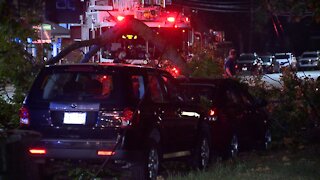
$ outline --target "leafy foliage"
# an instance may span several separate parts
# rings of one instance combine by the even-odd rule
[[[194,77],[221,77],[223,73],[223,69],[224,61],[223,59],[216,56],[214,51],[210,48],[203,49],[198,47],[194,47],[194,53],[192,59],[188,62],[188,66],[191,70],[191,74],[190,75]]]
[[[2,110],[0,114],[0,123],[2,127],[11,128],[16,126],[18,121],[17,112],[23,99],[25,94],[39,69],[42,64],[41,60],[42,56],[38,56],[38,59],[34,59],[27,51],[26,48],[28,45],[27,38],[37,39],[37,35],[33,26],[39,25],[42,19],[41,15],[42,7],[42,0],[28,0],[23,2],[17,1],[0,1],[0,65],[0,91],[2,95],[0,101],[0,107]],[[7,89],[8,86],[14,86],[14,97],[7,96]]]
[[[273,132],[274,138],[278,140],[285,145],[295,145],[295,146],[308,141],[312,139],[313,134],[311,134],[312,130],[316,128],[319,123],[320,115],[319,108],[320,110],[319,82],[309,77],[301,78],[297,77],[296,72],[288,68],[283,70],[281,81],[283,83],[283,87],[279,89],[268,87],[259,79],[260,83],[256,83],[255,86],[251,87],[251,92],[258,97],[262,97],[268,100],[269,102],[267,109],[273,121]]]
[[[278,1],[276,0],[268,0],[265,5],[267,9],[273,13],[278,14],[286,14],[290,16],[294,21],[299,21],[305,17],[308,16],[312,16],[315,21],[319,23],[320,21],[320,2],[316,0],[305,0],[307,1],[291,0]]]

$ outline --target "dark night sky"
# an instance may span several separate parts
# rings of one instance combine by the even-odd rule
[[[313,23],[311,17],[306,18],[300,22],[291,22],[289,17],[279,17],[279,23],[277,25],[278,35],[275,31],[271,16],[268,18],[268,22],[262,28],[262,33],[258,34],[252,33],[250,26],[255,26],[255,22],[250,23],[250,0],[210,0],[177,0],[172,2],[185,7],[190,7],[189,12],[193,10],[197,10],[197,13],[192,13],[192,20],[194,28],[199,31],[206,31],[210,28],[217,30],[225,31],[226,39],[233,42],[235,47],[244,52],[248,52],[252,51],[259,52],[294,52],[296,55],[300,55],[303,51],[310,50],[320,50],[320,25]],[[283,31],[279,28],[281,23]],[[256,16],[256,13],[251,15]]]

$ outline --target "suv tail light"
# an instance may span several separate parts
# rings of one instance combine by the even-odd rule
[[[30,123],[30,118],[29,111],[27,107],[24,106],[20,108],[19,113],[20,122],[20,126],[28,126]]]
[[[208,117],[209,121],[216,121],[217,119],[217,110],[215,108],[211,108],[208,112]]]
[[[99,121],[97,125],[103,127],[126,127],[131,125],[134,117],[134,112],[133,110],[129,108],[126,108],[122,111],[111,111],[113,112],[107,111],[100,111],[99,116]],[[138,118],[138,114],[137,112],[137,117],[135,118]]]

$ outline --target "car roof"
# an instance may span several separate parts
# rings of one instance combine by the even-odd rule
[[[44,67],[53,69],[58,68],[62,68],[77,67],[81,68],[85,67],[98,68],[103,68],[122,69],[128,69],[143,70],[143,69],[147,70],[151,70],[164,72],[168,73],[168,72],[161,69],[156,68],[149,66],[135,65],[131,64],[117,63],[75,63],[73,64],[61,64],[47,65]],[[81,69],[84,70],[86,69]]]
[[[241,53],[240,56],[257,56],[257,53]]]
[[[275,55],[289,55],[294,54],[289,52],[287,53],[275,53]]]
[[[305,52],[301,53],[303,54],[319,54],[320,52],[320,51],[307,51]]]

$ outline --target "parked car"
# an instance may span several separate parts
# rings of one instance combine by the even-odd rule
[[[308,52],[303,52],[299,59],[298,60],[298,68],[301,69],[318,69],[320,64],[319,62],[320,60],[320,51],[310,51]]]
[[[237,71],[243,73],[248,72],[251,74],[258,74],[262,73],[262,62],[258,55],[255,53],[242,53],[237,60],[236,64],[237,66]]]
[[[266,73],[279,73],[280,71],[280,67],[279,62],[276,61],[274,56],[272,55],[262,55],[260,56],[259,56],[262,61],[262,62],[263,71]]]
[[[137,179],[155,179],[158,173],[160,164],[165,160],[174,158],[189,157],[191,164],[195,167],[202,169],[208,165],[210,150],[210,140],[208,125],[197,106],[186,103],[179,94],[175,80],[168,72],[157,69],[132,65],[110,64],[73,64],[71,65],[54,65],[43,68],[34,82],[20,112],[20,121],[21,129],[31,130],[41,133],[41,139],[29,145],[29,154],[37,163],[44,163],[49,166],[52,160],[77,160],[100,163],[108,161],[107,166],[122,170],[131,170],[133,176]]]
[[[287,53],[275,53],[275,55],[274,55],[276,60],[279,64],[281,68],[285,67],[289,67],[295,69],[297,65],[297,60],[294,54],[289,52]]]
[[[235,80],[229,79],[203,79],[192,78],[181,80],[181,86],[187,99],[191,102],[198,104],[209,112],[210,116],[208,118],[211,123],[212,152],[216,152],[223,157],[235,157],[239,151],[243,151],[255,148],[258,149],[266,149],[270,146],[271,140],[270,121],[267,112],[263,109],[267,101],[255,99],[248,91],[246,87],[247,87]]]

